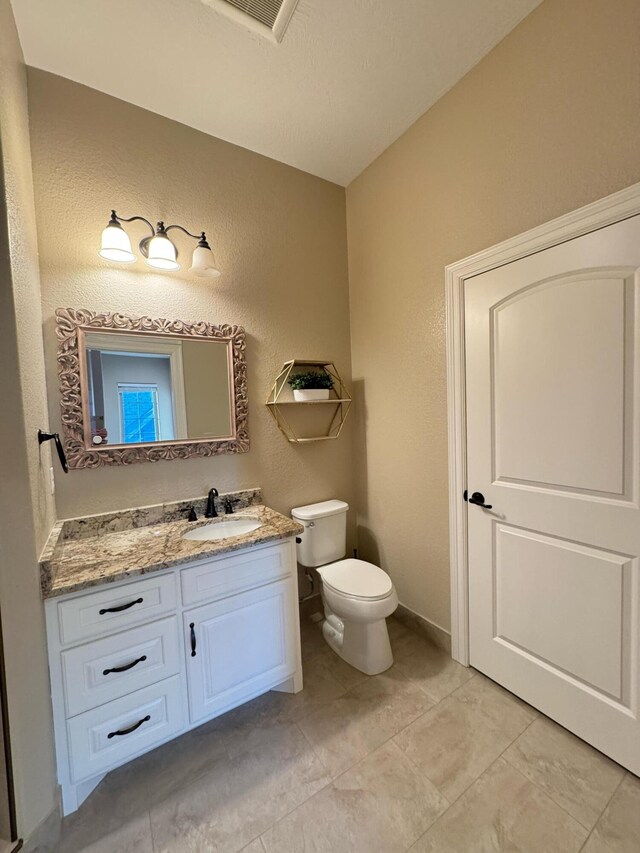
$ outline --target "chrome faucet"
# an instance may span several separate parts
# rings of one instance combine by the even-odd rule
[[[215,498],[218,497],[218,490],[215,488],[211,488],[208,494],[207,503],[205,513],[205,518],[214,518],[218,517],[215,505]]]

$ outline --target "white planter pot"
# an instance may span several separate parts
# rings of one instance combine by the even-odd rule
[[[329,400],[330,389],[304,389],[302,390],[294,390],[293,392],[295,401],[304,402],[323,400]]]

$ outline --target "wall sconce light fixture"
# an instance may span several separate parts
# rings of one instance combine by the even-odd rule
[[[193,234],[182,226],[176,224],[165,226],[163,221],[159,221],[155,229],[148,220],[140,216],[125,218],[117,216],[116,211],[112,210],[110,220],[102,233],[101,248],[98,254],[104,259],[121,263],[131,263],[135,261],[130,239],[121,223],[125,222],[142,221],[149,227],[151,234],[140,241],[139,248],[147,264],[156,269],[167,271],[174,271],[181,268],[177,260],[178,254],[177,248],[167,235],[171,229],[178,229],[199,242],[193,252],[191,267],[188,271],[200,277],[218,277],[220,273],[215,264],[215,258],[206,238],[204,230],[200,235]]]

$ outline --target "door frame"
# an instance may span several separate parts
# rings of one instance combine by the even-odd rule
[[[465,341],[464,290],[466,280],[496,268],[636,215],[640,213],[640,182],[534,228],[445,267],[448,440],[451,612],[451,653],[454,660],[469,667],[469,589],[467,535],[467,505],[463,499],[463,492],[467,488],[466,429]]]

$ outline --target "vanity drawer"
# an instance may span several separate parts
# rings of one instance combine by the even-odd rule
[[[62,674],[66,702],[67,716],[71,717],[95,707],[162,680],[179,672],[180,660],[177,616],[173,616],[76,647],[62,653]]]
[[[103,773],[120,765],[157,745],[180,732],[185,724],[184,686],[179,675],[166,680],[79,715],[67,721],[70,768],[72,780],[76,783]]]
[[[60,633],[60,642],[64,645],[116,632],[124,628],[151,620],[176,608],[176,587],[174,574],[170,573],[115,587],[111,587],[63,601],[58,604],[58,610]]]
[[[290,576],[292,572],[290,552],[285,546],[279,545],[273,547],[232,554],[227,557],[182,570],[181,575],[182,601],[184,605],[216,600]]]

